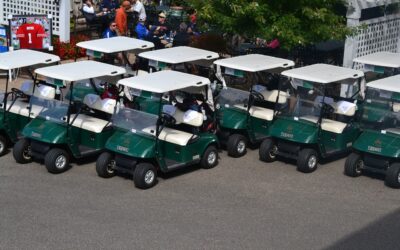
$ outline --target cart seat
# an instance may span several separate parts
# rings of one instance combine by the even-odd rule
[[[400,128],[390,128],[385,130],[388,132],[393,133],[399,135],[400,135]]]
[[[275,103],[277,99],[278,95],[278,91],[279,92],[279,96],[278,101],[279,104],[284,104],[287,102],[288,94],[285,92],[276,90],[268,91],[270,90],[265,90],[260,92],[264,97],[264,100],[270,102]]]
[[[273,119],[274,114],[273,110],[265,108],[254,106],[252,106],[249,111],[250,116],[260,119],[270,121],[274,120]],[[234,105],[234,107],[244,110],[248,110],[246,109],[248,108],[242,105]]]
[[[344,101],[337,101],[339,102],[334,102],[330,104],[334,109],[335,110],[334,113],[341,115],[350,116],[354,116],[356,112],[357,107],[356,104],[350,102]]]
[[[395,113],[400,112],[400,103],[393,103],[393,112],[397,112]]]
[[[28,80],[24,81],[21,85],[20,90],[25,94],[31,96],[33,92],[34,84],[35,83],[31,80]]]
[[[106,126],[110,126],[111,124],[110,122],[84,114],[79,114],[74,121],[73,120],[72,126],[80,128],[86,130],[96,133],[101,133]],[[71,123],[74,118],[76,116],[72,115],[71,116]]]
[[[195,135],[190,133],[170,128],[164,127],[161,132],[158,138],[161,140],[174,144],[176,144],[182,146],[186,146],[188,143]],[[142,131],[149,134],[155,135],[156,127],[154,126],[149,126],[151,127],[144,128]]]
[[[9,110],[9,112],[27,117],[29,116],[29,103],[21,100],[17,99],[10,109],[9,109],[12,103],[12,101],[8,101],[7,104],[7,110]],[[43,107],[41,106],[36,105],[32,105],[31,110],[31,115],[30,117],[34,118],[42,111]]]
[[[342,122],[336,121],[329,119],[322,119],[321,125],[321,129],[325,131],[328,131],[334,133],[341,134],[344,130],[347,125],[347,124]],[[314,116],[301,116],[300,119],[315,123],[319,122],[318,121],[318,117]]]
[[[114,109],[116,105],[116,100],[107,98],[105,99],[100,99],[102,98],[98,95],[94,94],[87,94],[84,98],[83,102],[89,107],[96,110],[104,112],[109,114],[113,114],[114,113]]]
[[[198,127],[202,125],[204,120],[204,117],[202,113],[192,110],[188,110],[184,112],[180,110],[176,107],[172,105],[163,105],[163,112],[168,114],[174,117],[176,121],[176,124],[187,124],[196,127]]]

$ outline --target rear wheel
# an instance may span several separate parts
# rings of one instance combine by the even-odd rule
[[[112,154],[108,152],[103,152],[97,160],[96,163],[96,171],[98,175],[99,176],[105,178],[110,178],[114,176],[115,176],[115,161]]]
[[[266,138],[261,144],[259,150],[259,159],[265,162],[272,162],[276,160],[277,153],[278,149],[275,143],[271,138]]]
[[[2,135],[0,135],[0,156],[3,156],[7,151],[8,145],[8,141],[6,137]]]
[[[234,135],[230,135],[228,139],[227,146],[228,155],[232,157],[240,157],[246,154],[247,142],[246,138],[242,135],[238,134],[232,134]]]
[[[318,165],[318,156],[317,152],[313,149],[307,148],[300,150],[298,157],[297,164],[297,170],[304,173],[309,173],[313,172],[317,169]]]
[[[363,162],[361,155],[360,155],[356,153],[351,153],[346,160],[344,170],[345,175],[352,177],[357,177],[361,175],[362,174]]]
[[[390,165],[386,172],[385,184],[390,187],[395,188],[400,188],[400,163],[394,163]]]
[[[16,162],[22,164],[24,164],[32,162],[32,157],[30,152],[31,150],[29,141],[25,139],[21,139],[14,145],[13,150],[13,156]]]
[[[157,171],[155,167],[152,164],[148,163],[139,163],[136,167],[134,173],[133,180],[134,178],[134,183],[137,188],[143,189],[147,189],[152,187],[156,184],[157,176]]]
[[[202,158],[200,163],[201,167],[205,169],[209,169],[215,167],[218,163],[218,152],[215,146],[211,145],[205,151]]]
[[[69,166],[69,155],[65,150],[57,148],[54,148],[49,151],[46,155],[44,160],[46,168],[47,168],[48,172],[55,174],[61,173],[67,170]]]

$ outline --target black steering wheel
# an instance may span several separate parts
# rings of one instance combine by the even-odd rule
[[[14,94],[18,97],[19,97],[23,98],[27,96],[24,92],[16,88],[12,88],[11,90],[13,93]]]
[[[321,108],[325,114],[329,114],[334,113],[335,109],[330,105],[326,103],[321,103],[322,107],[321,105]]]
[[[161,121],[164,125],[165,124],[171,125],[176,124],[176,119],[171,115],[167,113],[163,112],[162,111],[161,117]]]
[[[257,101],[262,101],[264,100],[264,96],[259,92],[258,91],[252,90],[250,93],[253,99]]]

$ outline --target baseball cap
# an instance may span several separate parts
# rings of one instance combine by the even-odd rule
[[[160,12],[158,16],[164,18],[166,18],[166,14],[164,12]]]

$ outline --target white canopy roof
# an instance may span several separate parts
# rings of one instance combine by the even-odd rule
[[[355,79],[365,76],[364,75],[363,71],[331,65],[325,64],[315,64],[307,66],[288,70],[282,72],[282,75],[293,78],[314,82],[326,84],[352,78]]]
[[[0,53],[0,69],[4,70],[8,70],[36,65],[39,64],[48,64],[60,61],[60,59],[58,56],[42,52],[32,50],[23,49],[12,51]]]
[[[183,46],[179,46],[177,47],[169,48],[151,51],[145,52],[139,54],[140,57],[156,61],[164,62],[170,64],[177,64],[186,62],[190,62],[200,60],[210,60],[218,58],[219,56],[217,53],[201,49],[191,47]]]
[[[210,84],[210,82],[207,78],[189,74],[170,70],[161,71],[145,75],[122,79],[118,81],[118,84],[127,86],[133,88],[156,93],[163,93],[176,90],[194,86],[198,87]]]
[[[63,80],[68,81],[76,81],[88,79],[97,77],[106,76],[111,76],[120,75],[126,73],[126,71],[124,68],[103,63],[95,61],[80,61],[76,62],[47,67],[36,69],[35,73],[48,77],[55,79]]]
[[[258,54],[250,54],[248,55],[238,56],[224,59],[216,60],[214,64],[233,69],[236,69],[248,72],[257,72],[271,69],[280,68],[286,68],[294,66],[294,62],[290,60],[274,57]]]
[[[104,53],[113,53],[132,50],[139,49],[143,49],[141,50],[152,48],[154,47],[154,44],[151,42],[141,40],[133,38],[122,36],[117,36],[117,37],[97,39],[88,41],[85,41],[77,43],[77,46],[83,48]]]
[[[385,67],[396,68],[400,68],[400,53],[386,52],[379,52],[375,53],[356,58],[352,61],[359,63]]]
[[[394,76],[393,76],[385,78],[367,83],[367,87],[370,87],[383,90],[400,93],[400,75],[396,75]]]

